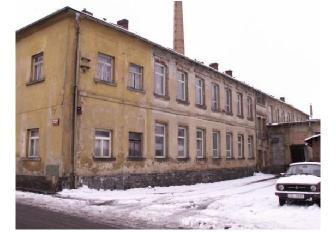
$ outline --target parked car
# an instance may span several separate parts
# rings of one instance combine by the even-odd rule
[[[302,162],[298,163],[291,163],[286,173],[281,173],[281,177],[277,180],[276,185],[276,189],[275,193],[279,198],[279,205],[282,206],[289,201],[308,201],[316,203],[320,206],[320,192],[321,188],[320,171],[320,162]]]

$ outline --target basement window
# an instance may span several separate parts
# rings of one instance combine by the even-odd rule
[[[33,129],[29,129],[28,132],[28,150],[27,154],[28,158],[34,158],[39,157],[39,129],[35,129],[37,128]]]
[[[99,158],[110,158],[111,156],[111,146],[112,142],[111,135],[112,134],[111,131],[105,130],[96,130],[95,133],[95,144],[94,157]]]

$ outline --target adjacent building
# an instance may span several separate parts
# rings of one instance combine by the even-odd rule
[[[217,62],[208,66],[189,58],[178,52],[161,46],[129,31],[127,19],[114,24],[96,18],[88,11],[79,11],[66,7],[16,32],[16,184],[18,188],[56,191],[66,187],[77,187],[84,184],[90,187],[107,189],[188,184],[224,180],[250,175],[257,170],[271,169],[274,165],[271,154],[269,128],[272,123],[300,123],[309,119],[308,115],[281,100],[276,99],[234,78],[231,71],[219,72]],[[286,165],[291,161],[287,160],[281,165]]]

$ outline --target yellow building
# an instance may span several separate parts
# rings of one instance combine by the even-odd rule
[[[217,64],[207,66],[128,31],[126,19],[119,21],[118,25],[109,23],[94,17],[88,12],[82,12],[66,7],[17,31],[16,36],[16,175],[16,184],[18,188],[53,191],[66,187],[76,187],[84,184],[96,188],[126,188],[153,185],[163,186],[215,181],[235,178],[252,174],[256,167],[256,111],[258,107],[256,103],[256,90],[232,77],[230,72],[222,73],[217,70]],[[278,100],[272,99],[282,107],[290,110],[303,120],[307,119],[308,115]],[[267,118],[267,110],[260,109],[261,115]]]

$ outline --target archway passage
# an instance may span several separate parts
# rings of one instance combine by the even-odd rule
[[[290,147],[291,157],[292,163],[297,162],[304,162],[305,160],[304,145],[291,145]]]

